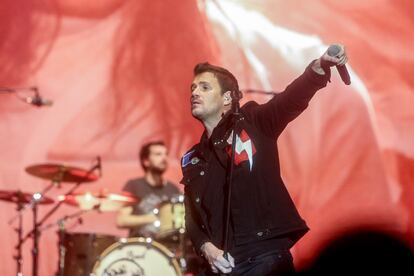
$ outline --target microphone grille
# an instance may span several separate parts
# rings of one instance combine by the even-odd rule
[[[332,45],[328,47],[327,53],[328,55],[333,57],[340,53],[341,49],[340,46],[336,45]]]

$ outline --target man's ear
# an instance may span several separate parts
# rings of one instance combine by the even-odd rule
[[[148,168],[149,167],[149,163],[150,163],[148,159],[145,159],[141,162],[143,162],[144,167]]]
[[[232,102],[231,91],[227,91],[223,94],[224,100],[224,105],[226,106],[231,104]]]

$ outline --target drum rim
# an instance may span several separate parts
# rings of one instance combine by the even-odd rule
[[[178,262],[174,255],[167,247],[156,241],[152,239],[149,243],[148,238],[142,237],[132,237],[130,238],[121,238],[116,242],[112,244],[101,253],[96,260],[91,273],[91,276],[97,276],[96,271],[103,258],[104,258],[113,251],[120,245],[125,245],[131,243],[150,244],[154,246],[158,250],[169,258],[170,258],[172,265],[178,276],[183,276]]]
[[[98,233],[94,232],[73,232],[65,231],[64,234],[70,236],[74,236],[76,235],[81,236],[85,236],[102,237],[112,237],[116,239],[114,240],[118,240],[122,238],[121,237],[107,233],[99,232]],[[58,231],[57,231],[58,233],[60,232]]]
[[[162,200],[157,206],[159,207],[164,205],[167,204],[177,204],[184,205],[184,195],[180,194],[171,197],[167,199]]]

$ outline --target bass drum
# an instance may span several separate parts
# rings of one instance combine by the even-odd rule
[[[103,252],[94,266],[91,276],[111,276],[115,275],[136,276],[182,276],[182,274],[178,263],[173,254],[165,247],[159,243],[147,238],[138,237],[138,238],[121,239],[109,247]]]

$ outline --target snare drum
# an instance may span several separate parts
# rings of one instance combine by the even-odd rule
[[[159,206],[158,211],[159,221],[160,219],[159,231],[156,236],[157,239],[163,239],[168,238],[179,233],[184,233],[185,226],[185,222],[184,218],[185,216],[184,201],[184,195],[179,195],[181,196],[174,197],[167,201],[162,202]]]
[[[94,266],[91,276],[110,276],[114,275],[137,276],[181,276],[182,274],[178,263],[173,254],[164,246],[154,241],[140,237],[136,238],[120,239],[120,241],[110,246],[103,252]]]

